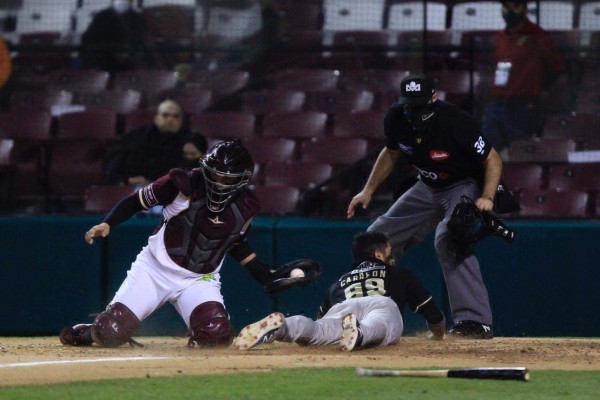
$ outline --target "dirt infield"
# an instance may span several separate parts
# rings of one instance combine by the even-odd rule
[[[600,370],[600,339],[553,339],[497,338],[485,341],[461,340],[456,339],[434,342],[418,337],[406,337],[394,346],[343,353],[337,346],[315,347],[301,347],[294,344],[277,343],[242,352],[229,348],[206,349],[202,348],[187,349],[185,338],[155,337],[137,337],[145,348],[134,348],[127,346],[115,349],[65,347],[61,345],[56,337],[48,338],[0,338],[0,386],[25,385],[115,378],[193,375],[247,371],[264,371],[281,368],[308,367],[332,367],[351,366],[400,368],[435,367],[469,367],[524,366],[531,369]]]

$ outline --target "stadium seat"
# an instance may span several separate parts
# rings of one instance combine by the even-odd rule
[[[193,115],[192,114],[190,123],[192,131],[197,131],[208,137],[218,139],[225,139],[251,137],[255,134],[255,116],[249,113],[233,111],[216,111]]]
[[[260,204],[260,208],[259,215],[281,215],[295,213],[300,194],[300,192],[298,188],[290,186],[256,186],[251,189],[258,199]]]
[[[451,10],[451,17],[450,28],[456,31],[491,30],[499,30],[505,28],[505,23],[502,17],[501,9],[502,5],[497,1],[474,1],[472,2],[458,2],[454,4]]]
[[[371,109],[374,99],[373,93],[369,91],[346,91],[334,90],[332,91],[321,91],[308,93],[306,102],[304,106],[305,110],[310,111],[323,112],[329,114],[335,114],[340,112],[363,111]]]
[[[177,73],[172,71],[163,70],[139,69],[134,71],[127,71],[117,72],[114,77],[113,90],[135,90],[141,92],[143,96],[146,96],[144,100],[159,92],[166,90],[175,88],[177,81]]]
[[[305,102],[306,96],[304,92],[297,90],[274,89],[272,90],[264,90],[250,91],[242,93],[242,110],[257,115],[264,115],[269,113],[299,111],[303,108]]]
[[[579,8],[579,31],[600,31],[600,1],[588,1],[590,2],[583,1]]]
[[[576,109],[578,113],[600,113],[600,87],[594,87],[596,88],[584,89],[580,90],[577,95],[576,104]]]
[[[395,90],[399,92],[402,79],[410,74],[408,70],[386,69],[370,69],[366,70],[351,70],[345,71],[340,77],[338,84],[339,88],[345,90],[351,90],[355,91],[362,90],[377,92],[389,90]]]
[[[19,34],[39,32],[58,32],[61,36],[66,34],[71,28],[71,14],[76,8],[76,0],[71,6],[64,4],[62,5],[55,1],[28,6],[24,5],[17,11],[15,32]]]
[[[549,167],[548,180],[548,188],[558,190],[580,190],[584,191],[595,190],[595,191],[600,189],[600,164],[569,164],[565,165],[558,165]]]
[[[331,165],[325,163],[306,161],[285,161],[283,162],[270,162],[265,165],[263,174],[265,186],[279,186],[284,185],[296,187],[302,191],[323,181],[331,176],[333,170]]]
[[[184,89],[171,89],[157,93],[150,101],[150,107],[157,106],[163,101],[168,99],[173,100],[179,104],[183,110],[184,113],[190,115],[202,113],[213,104],[213,95],[212,90],[200,88],[188,88]]]
[[[109,73],[105,71],[93,70],[71,70],[62,69],[49,72],[47,88],[55,90],[64,90],[76,93],[93,93],[102,91],[106,89],[109,81]]]
[[[262,25],[262,12],[260,2],[250,2],[242,6],[228,6],[225,2],[222,6],[219,2],[210,6],[209,14],[206,29],[208,39],[214,44],[229,44],[242,42],[251,38],[260,33]]]
[[[481,92],[482,88],[482,79],[480,73],[476,72],[471,72],[467,70],[446,70],[431,72],[430,75],[435,79],[435,89],[445,92],[446,100],[461,107],[468,107]]]
[[[186,87],[191,88],[206,89],[212,92],[216,100],[225,96],[230,95],[244,88],[248,84],[249,78],[249,71],[219,70],[193,70],[186,74],[182,79],[185,83]]]
[[[283,22],[284,29],[286,34],[296,31],[314,30],[315,31],[320,29],[322,24],[321,17],[321,6],[318,4],[312,4],[304,2],[286,2],[285,4],[281,5],[277,11]]]
[[[574,20],[575,4],[571,1],[541,1],[537,2],[532,2],[528,4],[528,15],[530,20],[538,24],[546,31],[571,30],[574,28]],[[539,10],[537,6],[539,3]]]
[[[135,186],[131,185],[93,185],[86,188],[84,194],[84,211],[88,213],[101,213],[103,214],[111,210],[120,200],[129,195],[135,190]]]
[[[515,192],[519,192],[524,189],[529,190],[539,190],[545,187],[544,174],[544,169],[540,164],[526,163],[514,163],[504,163],[502,171],[502,179],[509,189]]]
[[[74,196],[83,198],[85,190],[89,185],[100,184],[104,182],[104,160],[105,146],[97,141],[89,140],[71,140],[69,141],[57,141],[52,144],[52,149],[48,179],[52,195],[61,197],[66,196]]]
[[[126,114],[138,109],[141,104],[141,96],[140,92],[132,90],[118,91],[120,90],[106,90],[101,92],[91,93],[81,93],[78,97],[78,104],[84,105],[87,110],[106,110],[115,112],[119,114]]]
[[[274,136],[286,138],[295,138],[295,139],[320,137],[324,135],[326,126],[327,114],[320,112],[303,111],[305,112],[295,112],[273,113],[265,116],[263,122],[263,136]]]
[[[323,14],[324,21],[323,26],[323,30],[328,31],[343,31],[354,30],[373,31],[382,30],[384,27],[384,14],[385,0],[370,0],[367,5],[363,0],[323,0]]]
[[[568,153],[575,150],[576,144],[575,140],[565,139],[543,139],[535,138],[533,139],[525,139],[513,141],[508,148],[508,154],[510,162],[557,163],[563,163],[568,162]]]
[[[362,158],[367,155],[367,140],[360,138],[321,137],[323,138],[315,138],[301,143],[300,156],[301,161],[310,161],[326,163],[337,167],[354,163],[358,161]]]
[[[336,70],[324,69],[287,69],[270,74],[265,77],[268,85],[272,88],[308,91],[334,90],[337,86],[340,72]]]
[[[415,31],[403,31],[398,33],[396,41],[399,49],[421,51],[425,45],[423,32]],[[428,31],[425,33],[426,43],[428,47],[447,47],[453,45],[453,33],[449,31]]]
[[[557,218],[584,218],[589,216],[589,194],[583,191],[567,191],[545,190],[523,190],[520,195],[520,202],[521,210],[518,215],[522,217]]]
[[[143,6],[144,8],[148,7],[167,6],[171,5],[186,6],[195,6],[196,4],[196,0],[143,0]]]
[[[389,12],[387,28],[393,31],[409,31],[422,33],[424,26],[423,22],[424,18],[424,2],[412,1],[393,4],[389,8]],[[426,26],[428,31],[444,31],[446,28],[446,23],[447,5],[443,2],[428,2],[426,11],[427,19]]]
[[[347,31],[334,32],[332,38],[333,51],[350,51],[357,52],[363,50],[370,50],[380,48],[384,50],[389,43],[389,37],[387,31],[356,31],[351,30]],[[362,58],[368,54],[361,54]]]
[[[0,136],[19,140],[23,140],[39,142],[43,142],[49,140],[51,136],[52,118],[49,112],[38,110],[22,110],[6,113],[0,113]]]
[[[13,68],[10,79],[11,84],[14,90],[44,90],[48,81],[48,73],[39,71],[34,69],[33,70],[25,68]]]
[[[269,162],[283,162],[295,159],[296,141],[292,139],[273,137],[248,137],[243,140],[255,163],[261,164],[265,164]]]
[[[146,22],[147,29],[152,32],[152,36],[155,43],[167,42],[176,42],[177,40],[190,41],[186,44],[191,44],[194,31],[195,4],[187,4],[162,2],[162,4],[149,4],[145,1],[142,13]],[[185,44],[185,42],[180,43]]]
[[[598,137],[600,130],[600,115],[593,113],[576,113],[578,114],[558,115],[551,115],[546,119],[543,130],[543,138],[553,138],[572,139],[577,141],[581,141],[589,138]]]
[[[124,124],[123,131],[126,133],[133,129],[141,127],[145,125],[153,122],[157,112],[154,110],[139,109],[126,114]]]
[[[97,109],[88,111],[63,114],[57,117],[57,130],[56,139],[61,142],[67,140],[85,139],[94,140],[100,142],[109,142],[117,138],[116,129],[117,116],[115,111]]]
[[[334,121],[333,136],[340,137],[359,137],[367,139],[384,139],[383,120],[385,113],[384,111],[374,110],[368,110],[366,111],[356,111],[345,113],[340,113],[335,116]]]
[[[51,111],[52,106],[67,106],[72,104],[73,100],[73,93],[62,90],[18,90],[11,93],[9,102],[11,111],[30,110]]]

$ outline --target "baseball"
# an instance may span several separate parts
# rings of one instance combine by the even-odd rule
[[[297,278],[304,277],[305,275],[302,269],[298,268],[296,268],[290,271],[290,278]]]

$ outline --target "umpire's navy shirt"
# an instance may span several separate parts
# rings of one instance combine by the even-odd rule
[[[386,138],[386,148],[393,150],[400,150],[407,158],[412,166],[416,168],[422,181],[432,187],[445,187],[469,177],[475,178],[478,182],[482,182],[484,171],[484,162],[492,148],[481,133],[479,125],[473,117],[453,104],[438,99],[434,104],[436,113],[434,122],[425,134],[419,136],[409,124],[401,105],[396,103],[389,108],[384,118],[384,131]]]

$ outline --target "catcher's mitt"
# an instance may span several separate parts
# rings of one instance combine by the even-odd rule
[[[304,286],[316,280],[316,279],[322,272],[320,264],[315,261],[308,259],[299,259],[286,263],[273,272],[273,280],[264,286],[268,293],[277,293],[295,286]],[[290,274],[293,269],[300,269],[304,272],[304,276],[300,277],[291,277]]]
[[[456,259],[456,263],[473,254],[474,254],[475,246],[479,241],[490,235],[497,236],[510,243],[516,238],[517,234],[503,224],[501,219],[498,218],[486,211],[479,211],[475,205],[472,199],[466,196],[462,196],[460,203],[456,205],[448,222],[448,229],[452,236]]]

